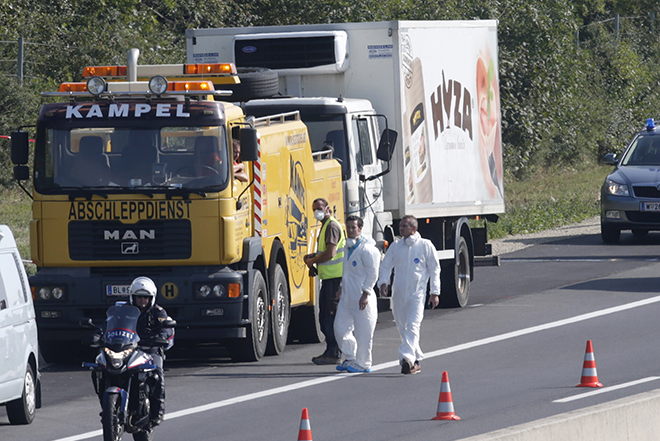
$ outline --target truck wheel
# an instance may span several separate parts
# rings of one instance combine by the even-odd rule
[[[272,274],[270,286],[270,296],[272,304],[271,315],[271,332],[269,338],[266,354],[271,355],[278,355],[283,352],[287,342],[288,332],[291,314],[290,309],[289,291],[286,274],[280,265],[277,264]]]
[[[240,84],[221,84],[216,86],[216,90],[230,90],[234,93],[228,97],[220,97],[221,100],[230,102],[247,101],[251,99],[264,98],[272,97],[278,93],[279,89],[278,73],[273,70],[264,68],[240,67],[237,68],[238,76],[241,82]]]
[[[458,251],[458,259],[450,262],[441,262],[441,285],[440,306],[444,308],[464,307],[468,304],[470,280],[470,260],[469,251],[465,240],[462,236],[459,241]]]
[[[265,281],[261,272],[255,270],[254,275],[251,307],[250,316],[250,324],[247,329],[247,335],[245,339],[231,339],[228,349],[231,357],[234,362],[251,362],[260,360],[264,356],[268,339],[269,322],[268,305],[268,295]]]
[[[8,418],[11,424],[17,425],[20,424],[30,424],[34,419],[37,403],[37,389],[35,376],[31,365],[28,362],[24,379],[23,389],[21,397],[6,404],[6,410]]]
[[[601,237],[604,242],[610,244],[617,243],[620,238],[621,230],[615,227],[607,225],[601,223]]]
[[[315,290],[316,300],[314,306],[301,306],[292,311],[291,328],[289,335],[289,342],[296,341],[303,344],[312,343],[320,343],[326,340],[321,330],[320,323],[319,294],[320,290],[320,282],[317,276],[315,279]]]

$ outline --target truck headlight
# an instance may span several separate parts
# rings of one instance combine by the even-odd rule
[[[60,286],[44,286],[46,287],[41,287],[37,289],[37,299],[47,301],[52,300],[59,300],[63,299],[65,295],[65,291],[64,287]]]
[[[225,286],[221,285],[215,285],[212,290],[214,295],[217,297],[222,297],[226,296],[226,290]]]
[[[200,298],[207,298],[211,292],[211,288],[207,285],[198,285],[195,291],[197,297]]]
[[[627,185],[616,182],[608,178],[606,181],[607,190],[609,194],[620,196],[629,196],[630,194]]]
[[[219,283],[214,284],[201,284],[197,285],[194,290],[195,295],[198,299],[219,298],[223,298],[227,297],[227,288],[225,284]]]
[[[53,298],[57,300],[61,299],[63,296],[63,292],[62,288],[58,287],[54,287],[56,288],[53,288],[52,293]]]
[[[49,300],[51,297],[51,290],[48,288],[44,287],[40,289],[39,290],[39,298],[43,299],[44,300]]]
[[[166,92],[168,88],[168,82],[166,78],[162,76],[158,75],[153,77],[149,80],[149,90],[156,95],[160,95]]]
[[[106,87],[106,82],[103,78],[98,76],[94,76],[87,81],[87,89],[93,96],[98,96],[105,91]]]

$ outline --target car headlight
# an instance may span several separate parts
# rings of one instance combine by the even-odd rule
[[[609,194],[620,196],[630,196],[629,190],[627,185],[616,182],[610,179],[606,179],[606,184],[607,190]]]

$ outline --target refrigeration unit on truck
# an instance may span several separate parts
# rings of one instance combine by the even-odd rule
[[[79,324],[84,317],[101,323],[107,308],[118,300],[126,300],[129,283],[137,276],[150,276],[159,288],[157,300],[178,323],[176,340],[223,342],[234,360],[258,360],[267,352],[280,354],[289,339],[312,342],[321,339],[318,322],[317,281],[309,276],[302,257],[312,251],[320,225],[314,220],[311,208],[314,197],[325,196],[339,218],[344,218],[340,163],[328,156],[313,158],[306,127],[296,112],[246,119],[240,107],[214,99],[240,84],[234,65],[217,63],[153,66],[137,65],[138,51],[132,49],[126,66],[94,66],[84,69],[85,82],[61,84],[59,91],[42,95],[62,98],[62,102],[44,105],[37,119],[33,174],[33,218],[30,224],[31,256],[39,270],[31,279],[42,350],[48,359],[78,344],[86,331]],[[29,179],[27,130],[12,133],[12,159],[18,181]],[[241,158],[250,178],[247,183],[235,179],[232,141],[241,139]]]
[[[313,152],[330,151],[341,162],[346,214],[356,214],[365,218],[364,232],[372,234],[378,243],[392,239],[404,214],[418,217],[420,233],[434,242],[442,268],[441,305],[446,306],[466,306],[470,282],[474,276],[474,266],[499,264],[487,241],[487,221],[495,221],[504,210],[503,175],[498,68],[497,21],[470,21],[406,21],[190,30],[186,31],[188,62],[197,63],[231,60],[238,66],[270,68],[279,74],[279,93],[276,97],[240,103],[247,116],[297,110],[308,127]],[[377,144],[384,124],[399,135],[390,166],[377,159]]]

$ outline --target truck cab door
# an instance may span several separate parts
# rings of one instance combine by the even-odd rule
[[[358,215],[363,218],[364,222],[363,234],[372,235],[374,224],[374,212],[378,213],[383,211],[384,207],[383,198],[383,179],[376,179],[365,182],[364,178],[378,174],[383,170],[383,165],[376,157],[376,151],[378,144],[378,122],[376,116],[370,115],[357,115],[352,118],[352,125],[356,171],[359,178],[359,213],[346,213]]]

